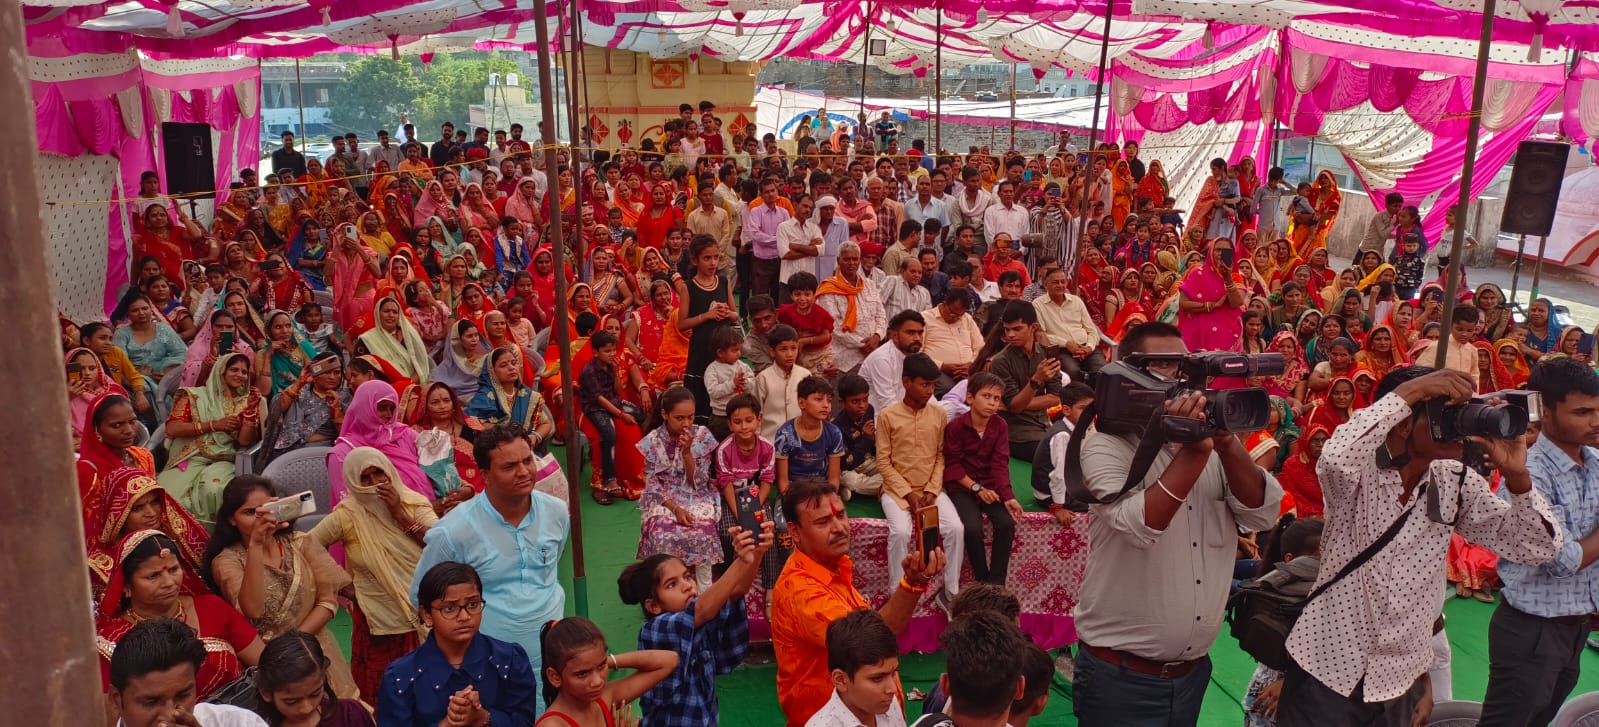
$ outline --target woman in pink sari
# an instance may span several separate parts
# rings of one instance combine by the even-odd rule
[[[542,215],[539,210],[536,181],[531,177],[523,177],[517,183],[516,189],[507,197],[503,206],[503,216],[512,217],[521,221],[528,230],[538,229],[541,225]]]
[[[448,197],[442,184],[437,181],[432,181],[427,184],[425,191],[415,204],[412,215],[413,224],[417,226],[425,225],[429,217],[438,216],[443,220],[448,230],[458,237],[460,219],[458,211]]]
[[[466,184],[460,209],[463,229],[477,228],[486,239],[494,239],[499,227],[500,218],[484,194],[482,187],[476,183]]]
[[[349,330],[360,316],[372,309],[377,279],[382,273],[377,254],[360,241],[360,236],[352,223],[342,223],[335,229],[333,237],[335,248],[327,254],[332,263],[332,276],[330,281],[334,294],[334,317],[340,327]]]
[[[1242,336],[1242,312],[1248,301],[1248,292],[1240,275],[1233,271],[1231,255],[1233,244],[1231,240],[1217,239],[1211,241],[1203,264],[1188,271],[1180,285],[1179,324],[1185,343],[1190,351],[1235,351]]]

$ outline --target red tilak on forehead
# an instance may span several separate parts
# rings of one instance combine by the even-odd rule
[[[832,510],[832,514],[837,517],[841,517],[844,516],[845,512],[843,504],[841,500],[835,500],[831,502]]]

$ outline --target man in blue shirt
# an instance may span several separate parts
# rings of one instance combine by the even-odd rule
[[[483,609],[481,633],[521,645],[528,655],[534,674],[542,674],[540,634],[543,624],[563,616],[565,595],[558,581],[558,565],[571,528],[568,510],[559,499],[535,490],[536,458],[525,432],[517,425],[498,425],[476,435],[473,456],[487,484],[482,495],[463,502],[431,528],[410,589],[414,605],[421,577],[438,562],[453,561],[472,566],[482,578]],[[540,696],[538,713],[546,707]]]
[[[1491,618],[1489,630],[1490,674],[1480,726],[1520,726],[1549,724],[1579,679],[1579,662],[1594,614],[1599,612],[1599,568],[1590,567],[1599,559],[1599,448],[1599,375],[1591,367],[1564,357],[1537,364],[1527,387],[1541,395],[1543,402],[1541,435],[1528,452],[1528,469],[1534,488],[1543,495],[1564,530],[1555,559],[1538,567],[1500,559],[1499,572],[1504,583],[1502,602]]]

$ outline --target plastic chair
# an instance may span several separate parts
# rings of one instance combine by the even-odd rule
[[[159,426],[145,438],[145,442],[140,446],[154,453],[164,445],[165,434],[164,423]]]
[[[1570,698],[1561,708],[1554,719],[1554,727],[1599,727],[1599,692],[1590,692]]]
[[[331,510],[331,492],[326,460],[332,449],[330,444],[318,443],[290,451],[280,455],[267,465],[261,475],[274,483],[274,487],[279,495],[288,495],[310,490],[317,505],[317,512],[325,514]]]
[[[334,296],[330,291],[324,290],[319,291],[313,291],[313,298],[315,302],[325,308],[330,309],[334,306]]]
[[[254,474],[254,462],[263,445],[260,440],[248,447],[236,451],[235,460],[235,475],[249,475]]]
[[[1451,700],[1435,704],[1431,717],[1428,723],[1428,727],[1472,727],[1477,724],[1480,719],[1483,705],[1479,702]]]
[[[139,431],[135,441],[135,445],[142,448],[149,449],[147,445],[151,438],[151,433],[146,425],[141,421],[135,421]]]
[[[158,421],[164,422],[171,412],[172,406],[172,400],[181,383],[182,372],[181,367],[168,373],[156,388],[154,405],[156,410],[156,417]]]

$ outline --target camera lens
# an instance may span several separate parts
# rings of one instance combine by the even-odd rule
[[[1494,439],[1507,440],[1524,435],[1528,427],[1528,415],[1525,409],[1515,406],[1492,406],[1480,403],[1469,403],[1459,407],[1456,416],[1456,430],[1465,436],[1477,436]]]
[[[1270,397],[1263,389],[1249,388],[1229,390],[1213,390],[1205,392],[1209,400],[1207,415],[1212,423],[1221,429],[1231,432],[1249,432],[1265,428],[1269,424],[1271,408]]]

